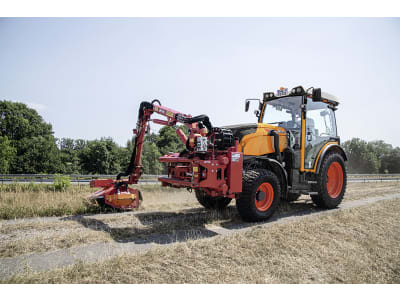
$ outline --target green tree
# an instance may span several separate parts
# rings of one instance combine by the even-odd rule
[[[391,154],[393,149],[392,145],[388,144],[381,140],[376,141],[368,142],[368,149],[372,152],[373,152],[377,159],[380,163],[379,173],[384,173],[388,172],[389,164],[388,166],[389,160],[388,162],[389,157]]]
[[[386,156],[385,157],[382,163],[386,166],[386,169],[388,173],[400,173],[400,149],[399,147],[395,147],[397,148],[391,149],[390,153]]]
[[[33,109],[27,107],[25,104],[21,103],[6,101],[0,101],[0,130],[1,136],[7,136],[10,141],[12,147],[16,149],[16,157],[11,162],[9,168],[9,172],[14,173],[41,173],[39,172],[53,173],[62,171],[61,163],[52,130],[51,124],[44,122],[43,118]]]
[[[120,172],[121,168],[119,160],[118,145],[110,138],[103,138],[100,140],[88,141],[86,147],[80,151],[79,156],[82,172],[90,174],[115,174]]]
[[[143,172],[146,174],[161,174],[163,170],[163,166],[162,165],[158,160],[158,159],[161,155],[155,143],[151,142],[145,142],[143,145],[143,150],[142,161],[141,161],[143,168]]]
[[[82,150],[87,147],[87,141],[86,141],[82,139],[76,139],[74,142],[74,150],[78,151]]]
[[[132,151],[127,147],[118,147],[117,152],[117,157],[118,163],[120,166],[120,170],[117,172],[125,172],[127,169],[130,162]]]
[[[354,138],[349,141],[344,142],[343,145],[348,157],[347,165],[350,173],[379,173],[380,163],[374,151],[372,146],[365,141],[358,138]]]
[[[184,150],[185,146],[179,138],[174,128],[169,126],[165,126],[160,129],[158,141],[157,139],[156,144],[159,150],[162,155],[168,154],[170,152],[176,153]],[[187,127],[183,126],[178,127],[181,128],[187,135]]]
[[[58,150],[53,137],[51,136],[37,136],[39,137],[24,138],[17,142],[17,157],[13,160],[12,167],[12,173],[60,173],[64,172],[61,162]]]
[[[0,173],[5,174],[9,173],[9,168],[11,163],[13,159],[15,159],[16,154],[16,150],[15,148],[11,146],[11,143],[7,136],[0,136]]]
[[[77,141],[70,138],[64,138],[60,139],[57,139],[57,143],[60,154],[60,158],[62,165],[63,169],[63,173],[70,174],[79,174],[81,170],[80,169],[80,161],[78,156],[78,152],[82,150],[81,145],[77,146]]]
[[[7,136],[11,140],[20,140],[24,138],[29,138],[39,136],[47,136],[53,134],[51,124],[45,123],[42,117],[33,109],[27,107],[25,103],[12,102],[3,100],[5,101],[0,101],[0,131],[2,136]]]
[[[151,133],[145,136],[145,140],[146,142],[150,142],[155,144],[157,145],[158,141],[159,143],[160,135],[156,133]]]
[[[158,159],[161,155],[156,144],[159,138],[159,135],[155,133],[152,133],[145,136],[142,152],[141,163],[143,167],[143,173],[148,174],[161,174],[163,169],[162,164],[158,162]],[[127,167],[130,161],[133,149],[134,142],[134,138],[127,141],[126,148],[121,148],[121,154],[122,156],[120,160],[122,166],[126,166]],[[124,167],[123,170],[127,169]]]

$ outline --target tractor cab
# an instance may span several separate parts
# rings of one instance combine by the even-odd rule
[[[315,172],[318,155],[323,147],[328,143],[332,142],[338,144],[340,140],[337,134],[335,112],[339,103],[336,97],[327,93],[322,93],[320,89],[315,89],[311,88],[306,91],[300,86],[294,88],[289,92],[287,88],[280,88],[276,93],[270,92],[263,93],[263,101],[259,101],[258,109],[254,111],[258,121],[258,126],[264,126],[260,124],[272,125],[285,130],[287,141],[287,146],[300,156],[300,161],[297,162],[298,169],[305,171],[309,170]],[[250,101],[255,99],[246,99],[246,112],[249,108]],[[307,93],[312,89],[312,93]]]
[[[337,133],[335,111],[339,103],[335,97],[327,93],[322,93],[320,89],[310,88],[305,91],[303,87],[299,86],[289,90],[281,87],[277,92],[267,92],[263,94],[263,99],[247,99],[245,105],[245,111],[248,111],[252,100],[259,102],[255,113],[258,122],[251,127],[250,124],[230,126],[234,136],[239,140],[240,148],[244,155],[243,167],[244,171],[244,190],[246,185],[247,175],[253,178],[255,169],[266,183],[278,180],[280,188],[274,187],[274,193],[279,190],[280,198],[289,201],[294,201],[302,194],[310,195],[315,204],[320,207],[333,208],[340,204],[345,191],[347,175],[344,162],[348,159],[340,144],[340,139]],[[255,192],[256,199],[253,219],[267,215],[267,211],[263,212],[258,209],[260,204],[257,198],[258,187]],[[272,174],[266,175],[263,170]]]

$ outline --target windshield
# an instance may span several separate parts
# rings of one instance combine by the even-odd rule
[[[281,98],[273,100],[267,102],[265,110],[263,123],[266,123],[275,125],[289,129],[301,129],[301,110],[302,96],[295,96],[293,97],[289,97]]]

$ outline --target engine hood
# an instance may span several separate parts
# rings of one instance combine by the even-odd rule
[[[244,124],[231,125],[223,126],[223,127],[231,130],[233,134],[233,136],[241,141],[243,137],[249,134],[254,133],[259,129],[261,129],[266,132],[270,131],[271,130],[275,130],[279,132],[280,133],[285,133],[286,131],[284,128],[264,123],[246,123]]]
[[[251,123],[249,124],[245,124],[231,125],[225,126],[222,128],[230,129],[235,139],[239,139],[239,151],[241,151],[246,155],[263,155],[275,152],[275,149],[273,143],[273,136],[270,135],[270,131],[274,130],[278,133],[279,137],[279,145],[281,152],[287,147],[287,137],[285,128],[263,123]]]
[[[239,140],[240,142],[245,135],[249,134],[254,133],[257,131],[258,125],[257,123],[245,123],[247,124],[242,124],[223,126],[223,128],[231,129],[230,130],[232,131],[234,138],[240,139]]]

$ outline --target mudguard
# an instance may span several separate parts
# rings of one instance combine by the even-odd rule
[[[329,152],[334,152],[338,153],[343,156],[344,161],[347,161],[347,156],[344,150],[340,145],[336,144],[332,144],[325,147],[325,148],[322,152],[319,158],[317,163],[316,174],[319,174],[320,169],[323,159],[324,161],[325,155]]]

